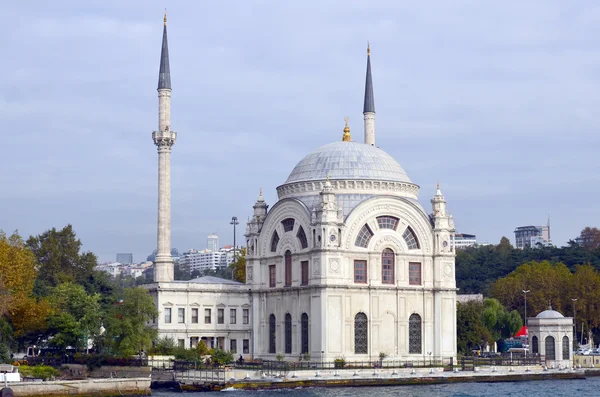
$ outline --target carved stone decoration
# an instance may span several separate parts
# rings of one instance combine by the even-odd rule
[[[253,271],[251,266],[248,266],[246,270],[246,277],[247,281],[252,281],[253,279]]]
[[[336,258],[333,258],[329,260],[329,263],[331,272],[335,273],[339,273],[341,265],[340,264],[340,260]]]
[[[320,275],[320,260],[318,259],[314,259],[313,262],[313,275]]]
[[[443,271],[445,278],[451,278],[453,274],[452,265],[451,263],[445,263],[443,267]]]

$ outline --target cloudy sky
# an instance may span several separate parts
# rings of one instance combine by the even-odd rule
[[[102,261],[113,260],[116,252],[133,252],[135,261],[144,259],[156,246],[156,151],[150,135],[157,125],[157,85],[163,10],[167,6],[172,80],[172,126],[179,136],[172,155],[172,244],[180,250],[206,247],[206,235],[217,231],[223,244],[232,243],[231,216],[246,220],[261,186],[270,205],[276,201],[276,189],[303,156],[321,145],[341,139],[345,116],[349,116],[354,139],[362,139],[362,106],[367,39],[371,42],[375,93],[377,144],[393,156],[421,188],[420,199],[426,209],[439,179],[459,232],[475,233],[480,241],[497,242],[504,234],[512,239],[515,226],[545,223],[550,214],[553,241],[560,246],[587,225],[600,226],[597,206],[600,189],[598,154],[600,146],[600,2],[555,0],[484,2],[478,0],[413,2],[395,1],[209,1],[33,0],[6,3],[2,6],[0,81],[0,114],[2,145],[0,160],[0,229],[10,232],[16,229],[24,236],[72,223],[86,250],[94,251]]]

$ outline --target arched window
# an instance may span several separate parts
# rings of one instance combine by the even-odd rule
[[[273,354],[276,353],[276,318],[274,314],[271,314],[269,318],[269,353]]]
[[[366,248],[370,240],[373,235],[373,233],[366,223],[360,230],[357,236],[355,243],[356,246]]]
[[[276,252],[278,243],[279,243],[279,236],[277,232],[278,231],[275,231],[272,237],[271,246],[271,252]]]
[[[418,240],[413,230],[409,227],[407,227],[403,234],[403,237],[409,249],[419,249],[420,247]]]
[[[308,321],[309,321],[307,313],[303,313],[301,317],[301,353],[308,353],[309,351],[309,325]]]
[[[539,353],[538,338],[537,336],[532,336],[531,345],[532,343],[532,352],[533,354],[537,354]]]
[[[419,314],[413,313],[409,318],[409,354],[422,354],[422,329],[421,318]]]
[[[283,226],[284,230],[284,232],[288,232],[293,230],[295,222],[296,221],[292,218],[286,218],[281,222]]]
[[[379,216],[381,217],[377,217],[377,219],[378,225],[380,229],[389,229],[396,230],[397,228],[399,219],[395,217],[389,216]]]
[[[570,358],[570,344],[568,336],[564,335],[562,341],[562,359],[565,360],[569,360]]]
[[[306,235],[304,229],[300,226],[296,235],[299,240],[302,250],[308,247],[308,243]]]
[[[358,313],[355,317],[354,327],[355,347],[355,354],[368,354],[368,320],[366,314],[362,313]]]
[[[285,286],[287,287],[291,286],[292,282],[292,255],[290,251],[289,250],[285,252],[284,260],[285,262]]]
[[[287,354],[291,354],[292,352],[292,321],[291,314],[287,313],[285,317],[285,353]]]
[[[395,254],[391,249],[387,248],[383,250],[381,259],[382,267],[382,283],[387,284],[394,284],[395,264]]]
[[[547,360],[556,360],[555,343],[555,338],[552,336],[547,336],[545,340],[545,356]]]

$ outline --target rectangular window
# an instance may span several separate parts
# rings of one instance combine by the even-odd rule
[[[198,322],[198,310],[197,308],[193,308],[192,311],[192,323],[197,324]]]
[[[237,312],[236,309],[230,309],[230,324],[236,324],[237,318],[236,317]]]
[[[190,347],[192,348],[196,348],[199,342],[199,337],[190,337]]]
[[[205,309],[205,324],[211,324],[211,309]]]
[[[243,354],[249,354],[249,339],[243,339]]]
[[[178,323],[185,323],[185,308],[178,308]]]
[[[354,263],[354,282],[357,283],[367,283],[367,261],[363,260],[355,260]]]
[[[421,272],[421,263],[414,262],[410,262],[409,265],[409,284],[412,285],[421,285],[422,283]]]
[[[164,320],[166,324],[170,324],[171,322],[171,308],[165,308],[165,313]]]
[[[307,261],[302,261],[301,264],[301,285],[308,285],[309,266],[309,262]]]
[[[185,348],[185,339],[178,339],[178,347],[181,348]]]
[[[243,324],[249,324],[249,309],[243,309]]]
[[[291,253],[287,250],[285,257],[285,286],[289,288],[292,284],[292,258]]]
[[[276,265],[270,265],[269,268],[269,286],[272,288],[276,287]]]
[[[224,324],[224,309],[218,309],[218,319],[217,323],[220,324]]]
[[[233,353],[237,353],[237,340],[235,339],[231,339],[230,342],[230,352]]]

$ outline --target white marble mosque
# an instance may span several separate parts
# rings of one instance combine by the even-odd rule
[[[415,358],[433,356],[456,357],[456,309],[455,254],[453,250],[454,223],[439,185],[428,212],[419,202],[419,186],[412,181],[401,166],[375,142],[375,111],[370,56],[368,48],[364,108],[364,142],[353,141],[347,121],[341,137],[332,131],[332,143],[327,143],[302,158],[277,190],[278,201],[269,207],[260,192],[246,229],[247,261],[246,284],[206,277],[188,281],[174,281],[170,249],[170,152],[176,136],[170,128],[170,77],[165,17],[159,81],[159,130],[153,134],[159,153],[158,257],[155,266],[155,282],[146,286],[155,299],[160,315],[155,323],[160,335],[173,337],[180,345],[190,347],[203,340],[208,344],[258,358],[275,358],[277,354],[295,360],[304,355],[326,360],[343,357],[347,360],[369,360],[384,353],[390,357]]]

